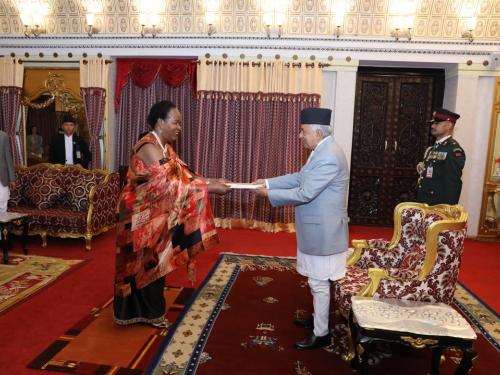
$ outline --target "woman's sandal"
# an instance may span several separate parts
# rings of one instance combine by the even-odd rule
[[[157,322],[151,323],[149,324],[157,328],[164,329],[169,327],[169,323],[167,319],[164,318],[163,320]]]

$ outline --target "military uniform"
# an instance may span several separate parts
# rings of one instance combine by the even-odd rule
[[[437,141],[433,146],[428,148],[424,154],[424,160],[416,167],[420,175],[417,185],[417,202],[426,203],[430,205],[443,204],[458,204],[462,186],[461,178],[466,159],[464,151],[456,140],[450,136],[441,141]],[[445,109],[439,109],[433,112],[433,116],[430,122],[433,123],[444,121],[449,121],[453,123],[461,116]]]

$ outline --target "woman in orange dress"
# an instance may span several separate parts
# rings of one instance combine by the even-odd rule
[[[218,239],[207,193],[225,194],[230,190],[223,179],[205,179],[191,171],[188,167],[177,155],[171,145],[178,137],[181,130],[181,114],[173,102],[163,101],[153,105],[148,116],[148,123],[153,130],[143,137],[134,145],[127,177],[127,184],[121,193],[117,209],[117,245],[114,309],[114,318],[116,323],[122,325],[145,323],[161,327],[166,326],[165,313],[166,302],[163,294],[165,275],[180,266],[187,266],[193,276],[194,259],[197,254],[217,243]]]

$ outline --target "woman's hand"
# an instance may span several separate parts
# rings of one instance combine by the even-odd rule
[[[208,191],[209,193],[213,193],[221,195],[227,194],[231,189],[227,184],[229,182],[225,179],[219,178],[221,179],[206,179],[206,182],[208,186]]]

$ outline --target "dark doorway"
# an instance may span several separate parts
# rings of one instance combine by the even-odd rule
[[[444,90],[444,69],[385,69],[361,67],[358,70],[355,105],[349,200],[349,209],[350,223],[366,225],[392,225],[394,208],[399,202],[416,200],[414,190],[417,179],[415,167],[421,159],[426,148],[431,142],[429,121],[433,108],[442,106]]]

